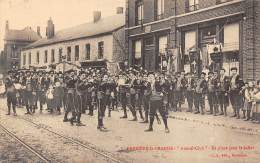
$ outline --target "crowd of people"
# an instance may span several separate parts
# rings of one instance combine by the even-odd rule
[[[196,114],[211,114],[215,116],[227,116],[229,107],[233,109],[233,113],[231,117],[241,118],[247,121],[251,121],[255,123],[260,123],[260,81],[244,81],[240,78],[237,68],[232,68],[230,76],[225,75],[225,68],[217,72],[200,73],[198,78],[196,74],[181,72],[171,74],[156,72],[149,72],[142,69],[137,70],[133,68],[115,74],[111,74],[105,69],[88,68],[76,71],[70,70],[63,73],[51,71],[47,72],[43,70],[35,71],[29,70],[13,71],[9,71],[5,81],[8,111],[7,115],[11,115],[11,108],[16,116],[16,107],[26,107],[26,114],[33,115],[38,109],[41,113],[47,103],[47,110],[52,114],[56,113],[61,115],[61,109],[64,108],[64,117],[63,122],[69,122],[73,125],[81,126],[85,125],[81,122],[81,115],[87,112],[89,116],[93,116],[95,110],[97,110],[98,124],[97,128],[100,130],[105,130],[103,119],[107,111],[108,117],[111,117],[111,111],[121,108],[123,111],[122,119],[128,118],[127,109],[129,109],[133,118],[132,121],[137,121],[139,116],[143,123],[149,123],[149,127],[146,131],[153,131],[153,124],[155,117],[158,123],[161,122],[157,112],[159,112],[165,127],[165,132],[168,133],[169,129],[167,122],[169,112],[177,112],[184,111]],[[185,100],[188,107],[184,110]],[[208,109],[205,108],[206,100],[208,103]]]

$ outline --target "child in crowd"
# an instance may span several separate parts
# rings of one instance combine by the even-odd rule
[[[254,104],[255,104],[254,106],[252,118],[254,123],[260,124],[260,80],[258,80],[256,84],[256,85],[253,98],[254,98]]]
[[[248,81],[248,86],[249,87],[245,88],[245,95],[244,93],[245,100],[244,105],[244,109],[246,113],[246,117],[245,121],[251,120],[250,119],[251,111],[253,106],[253,102],[254,90],[254,84],[251,80],[249,83]]]

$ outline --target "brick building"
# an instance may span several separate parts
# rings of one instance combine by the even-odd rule
[[[138,65],[143,67],[148,70],[155,70],[166,69],[170,72],[178,71],[182,70],[195,72],[199,72],[208,69],[218,70],[221,66],[229,73],[231,67],[238,67],[240,73],[244,79],[255,79],[260,77],[260,46],[257,46],[260,39],[260,28],[258,27],[260,22],[260,1],[254,0],[127,0],[126,5],[126,45],[129,56],[129,61],[130,65]]]
[[[118,62],[123,62],[125,59],[125,46],[124,48],[125,40],[125,19],[124,12],[122,7],[117,7],[115,15],[109,17],[101,18],[101,11],[95,11],[93,15],[93,21],[58,31],[56,31],[52,19],[48,20],[46,31],[46,38],[43,38],[25,47],[22,51],[21,68],[40,68],[44,67],[48,69],[53,69],[57,71],[63,71],[78,67],[92,67],[96,66],[101,67],[107,67],[111,71],[117,71],[118,66]]]
[[[40,33],[40,29],[41,28],[37,27],[37,32],[34,31],[31,27],[27,27],[21,30],[11,29],[9,27],[9,23],[10,22],[6,21],[5,33],[4,40],[4,49],[2,59],[4,60],[4,64],[1,67],[5,70],[2,72],[6,72],[8,70],[13,69],[17,69],[20,67],[21,49],[26,46],[40,39],[41,37]]]

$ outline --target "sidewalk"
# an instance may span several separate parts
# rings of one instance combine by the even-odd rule
[[[233,117],[230,117],[231,113],[228,113],[228,116],[216,116],[204,114],[204,115],[199,114],[195,114],[188,112],[186,112],[186,108],[185,110],[184,108],[182,112],[174,112],[170,111],[169,114],[169,118],[176,119],[176,120],[189,121],[196,123],[199,123],[203,125],[210,125],[220,127],[222,127],[238,131],[238,132],[242,132],[250,134],[260,135],[260,124],[255,124],[250,121],[244,121],[244,119],[237,119]]]

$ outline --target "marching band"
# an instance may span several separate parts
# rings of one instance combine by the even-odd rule
[[[160,114],[163,121],[166,133],[170,132],[167,121],[169,111],[177,112],[183,111],[183,105],[187,100],[187,107],[186,112],[190,112],[196,114],[211,114],[215,116],[227,116],[227,109],[230,101],[233,111],[232,117],[240,118],[240,110],[242,110],[245,121],[251,120],[256,123],[260,123],[260,81],[252,82],[254,81],[244,82],[239,76],[236,68],[231,69],[232,74],[230,77],[225,75],[225,68],[217,72],[200,73],[199,77],[192,73],[178,72],[172,75],[163,73],[148,72],[142,69],[138,70],[131,68],[126,71],[122,71],[117,74],[111,74],[104,68],[100,69],[88,68],[89,69],[77,71],[71,70],[63,72],[30,71],[32,70],[9,71],[7,76],[5,82],[8,111],[7,115],[11,115],[11,108],[16,117],[16,108],[26,107],[26,114],[33,115],[39,107],[40,114],[47,103],[47,110],[52,114],[56,113],[61,115],[61,108],[65,109],[63,122],[70,122],[71,125],[84,126],[81,120],[81,115],[88,111],[88,116],[94,116],[94,110],[97,110],[98,124],[97,129],[102,130],[106,129],[103,119],[107,109],[108,113],[108,117],[111,117],[111,111],[121,108],[123,112],[122,120],[128,118],[127,109],[129,109],[132,115],[132,121],[137,121],[139,116],[143,123],[150,123],[146,132],[153,131],[153,127],[154,117],[160,124],[160,119],[157,113],[157,109]],[[209,110],[205,107],[208,100]]]

